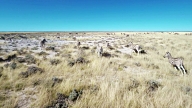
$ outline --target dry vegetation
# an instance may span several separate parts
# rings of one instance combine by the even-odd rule
[[[39,46],[33,46],[30,48],[17,49],[15,52],[11,51],[7,53],[5,49],[1,49],[0,76],[0,107],[5,108],[64,108],[68,107],[77,108],[127,108],[131,107],[140,108],[147,108],[151,107],[162,108],[192,108],[192,67],[191,69],[192,61],[192,35],[185,35],[191,33],[177,33],[180,35],[175,35],[175,33],[161,32],[141,32],[137,33],[131,32],[125,32],[125,34],[118,32],[114,34],[110,34],[95,32],[91,33],[71,33],[31,33],[24,35],[30,39],[34,38],[39,40],[39,36],[49,40],[46,45],[48,47],[38,52]],[[180,57],[184,58],[184,65],[188,72],[187,75],[182,76],[181,72],[176,70],[168,63],[168,59],[162,56],[168,51],[171,53],[173,57]],[[96,44],[92,46],[84,43],[93,40],[110,40],[114,38],[114,42],[109,41],[112,48],[114,49],[107,49],[106,42],[103,42],[103,49],[106,56],[98,57],[95,52],[96,48]],[[147,53],[138,55],[134,53],[130,55],[117,50],[125,46],[131,41],[142,46],[142,49]],[[75,41],[67,44],[60,44],[55,40],[70,41]],[[76,48],[76,40],[79,40],[82,44],[80,49]],[[18,34],[11,34],[13,37],[18,38]],[[10,56],[11,60],[7,60]],[[3,33],[0,34],[3,38]],[[55,37],[60,35],[60,38]],[[16,55],[16,57],[11,56]]]

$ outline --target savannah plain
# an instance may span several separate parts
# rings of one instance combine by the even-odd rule
[[[2,32],[0,35],[0,107],[3,108],[192,108],[192,32],[60,32],[18,33],[10,33]],[[184,75],[179,71],[177,70],[168,62],[168,59],[163,57],[166,52],[170,52],[173,57],[180,57],[183,59],[183,63],[188,73]],[[128,45],[130,42],[140,45],[142,48],[142,53],[138,54],[130,49]],[[103,47],[103,53],[100,58],[96,53],[96,48],[98,44]],[[40,48],[40,41],[45,38],[47,41],[44,47]],[[77,42],[78,40],[81,44],[78,49]],[[110,47],[106,47],[109,42]]]

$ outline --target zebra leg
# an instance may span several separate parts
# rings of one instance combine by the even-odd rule
[[[135,53],[136,53],[136,50],[133,49],[132,52]]]
[[[136,55],[139,55],[139,49],[137,47],[134,51],[136,51],[134,52],[138,54]]]
[[[139,50],[137,50],[137,55],[139,55]]]
[[[97,51],[98,57],[100,57],[100,53],[98,52]]]
[[[138,50],[138,54],[142,53],[141,52],[141,50]]]
[[[100,51],[100,57],[102,57],[102,53]]]
[[[181,69],[181,67],[178,67],[178,68],[181,72],[184,76],[184,73]]]
[[[183,70],[186,75],[187,73],[183,65],[181,65],[181,69]]]
[[[173,67],[176,68],[174,69],[178,71],[179,70],[177,66]]]

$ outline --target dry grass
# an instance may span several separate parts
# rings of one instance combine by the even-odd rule
[[[121,53],[117,53],[115,50],[109,51],[104,48],[104,51],[107,51],[111,54],[115,54],[119,56],[108,58],[102,57],[98,58],[96,53],[92,53],[93,46],[86,50],[74,48],[74,45],[66,45],[59,49],[59,56],[52,58],[47,58],[47,60],[42,60],[41,55],[34,55],[39,59],[36,64],[40,68],[45,71],[42,73],[37,73],[25,78],[20,77],[19,74],[27,70],[27,66],[18,62],[18,67],[14,70],[9,67],[3,69],[0,79],[0,107],[7,108],[18,106],[22,108],[43,108],[51,104],[56,98],[58,92],[68,96],[73,89],[79,90],[83,90],[83,94],[74,102],[70,103],[69,106],[75,108],[130,108],[128,107],[145,108],[154,107],[161,108],[165,108],[169,107],[174,108],[192,108],[192,85],[191,81],[192,77],[192,71],[191,67],[192,61],[192,57],[191,53],[192,47],[192,36],[181,33],[177,35],[166,33],[144,33],[140,33],[142,34],[130,33],[129,38],[116,32],[116,37],[114,35],[110,36],[106,36],[106,34],[93,33],[96,39],[98,36],[105,37],[113,37],[118,38],[121,37],[122,41],[117,41],[113,43],[118,46],[122,45],[126,45],[131,41],[136,44],[140,44],[147,53],[139,55],[135,54],[129,55]],[[184,57],[184,66],[188,71],[188,75],[182,76],[180,72],[175,70],[168,62],[167,58],[162,58],[166,51],[169,51],[173,57]],[[82,57],[89,62],[85,63],[76,63],[72,66],[68,66],[68,62],[71,60],[75,60],[79,57]],[[59,83],[57,83],[53,86],[53,77],[61,78],[63,80]],[[50,60],[55,59],[61,61],[56,65],[51,65]],[[147,82],[152,81],[159,84],[157,87],[152,86]],[[47,34],[44,34],[48,37],[51,37]],[[5,64],[1,63],[1,67]],[[90,32],[85,35],[91,34]]]

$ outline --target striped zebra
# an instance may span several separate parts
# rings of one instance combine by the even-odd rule
[[[43,47],[45,47],[45,42],[47,42],[46,39],[43,39],[40,43],[41,50]]]
[[[185,68],[184,69],[183,60],[182,58],[173,58],[169,52],[165,52],[167,53],[162,57],[167,58],[168,58],[170,64],[178,70],[180,70],[184,76],[184,74],[187,74],[187,72]]]
[[[130,49],[134,50],[133,51],[138,53],[138,56],[139,54],[142,50],[140,46],[141,45],[135,44],[134,45],[131,41],[128,45]]]
[[[96,51],[98,55],[98,57],[101,57],[103,53],[103,49],[101,45],[100,47],[98,43],[97,48],[97,50]]]
[[[80,48],[81,43],[79,42],[81,41],[77,41],[77,45],[76,43],[78,49],[79,48]]]
[[[107,48],[111,50],[115,49],[108,43],[107,44]]]

